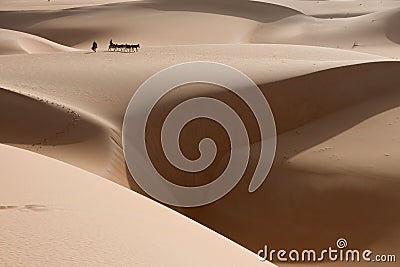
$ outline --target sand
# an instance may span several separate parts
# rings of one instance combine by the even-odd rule
[[[205,227],[149,199],[97,176],[61,162],[29,152],[7,146],[0,145],[2,167],[0,207],[1,229],[0,242],[8,245],[1,248],[0,258],[3,266],[26,266],[30,265],[53,266],[129,266],[133,265],[146,266],[185,266],[189,263],[193,266],[216,265],[223,266],[242,266],[248,264],[266,267],[249,251]]]
[[[345,237],[352,247],[400,255],[400,217],[397,212],[399,181],[400,111],[398,107],[400,57],[398,25],[400,5],[397,1],[307,1],[278,0],[270,1],[135,1],[86,0],[18,1],[5,0],[0,3],[0,140],[0,156],[5,167],[1,171],[0,213],[0,239],[11,244],[0,255],[8,265],[82,265],[82,260],[91,265],[187,265],[193,263],[221,266],[251,266],[259,264],[255,253],[265,245],[275,248],[309,248],[322,249],[335,243],[338,238]],[[248,171],[233,191],[220,200],[207,206],[189,209],[164,206],[154,201],[139,188],[127,170],[122,150],[122,121],[130,99],[140,85],[153,74],[168,66],[194,60],[210,60],[230,65],[245,73],[258,85],[269,102],[275,118],[278,136],[276,158],[266,182],[253,194],[246,192],[251,176]],[[229,95],[210,87],[184,86],[180,92],[171,95],[169,101],[182,101],[186,96],[208,93],[229,100]],[[110,39],[117,43],[141,43],[139,53],[107,52]],[[192,137],[202,133],[194,126],[181,141],[194,158],[197,150]],[[167,171],[162,155],[155,153],[155,162]],[[89,48],[94,40],[99,44],[98,53],[92,53]],[[172,172],[177,183],[185,176],[179,172]],[[31,220],[40,232],[25,228]],[[211,125],[208,129],[212,135],[218,135],[219,130]],[[337,261],[322,266],[342,266]],[[161,255],[154,258],[154,245]],[[182,250],[185,256],[177,256],[176,250]],[[201,256],[191,248],[201,248]],[[54,250],[55,257],[44,256]],[[94,226],[92,221],[105,221]],[[224,150],[218,159],[223,162]],[[301,266],[295,263],[280,266]],[[250,167],[257,161],[253,156]],[[171,244],[171,237],[179,237]],[[203,179],[211,179],[208,173]],[[169,102],[160,103],[167,107]]]

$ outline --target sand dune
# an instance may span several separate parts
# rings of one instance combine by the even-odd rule
[[[318,186],[331,188],[332,197],[323,198],[318,206],[308,206],[311,198],[299,205],[297,218],[304,220],[304,208],[309,209],[306,221],[299,221],[299,228],[291,228],[292,221],[287,226],[280,221],[281,212],[292,218],[297,216],[290,207],[294,202],[283,200],[280,195],[287,183],[294,183],[297,191],[291,186],[287,192],[296,196],[294,201],[299,202],[306,195],[314,196],[321,193],[309,183],[324,173],[337,178],[345,184],[353,185],[353,179],[365,179],[374,173],[385,179],[376,185],[380,189],[373,194],[377,194],[386,188],[396,188],[397,181],[391,178],[397,171],[391,167],[391,173],[384,169],[396,163],[397,153],[390,148],[392,137],[385,137],[380,145],[381,151],[376,157],[373,169],[363,169],[365,159],[355,160],[359,154],[353,154],[352,165],[346,165],[345,174],[356,178],[344,181],[340,165],[346,155],[350,156],[348,149],[358,150],[354,138],[358,138],[356,125],[378,114],[396,108],[399,62],[381,62],[383,58],[343,50],[343,61],[339,60],[341,55],[334,49],[293,46],[284,47],[286,57],[293,58],[284,60],[278,47],[260,45],[259,53],[271,54],[265,60],[249,59],[250,50],[254,53],[254,47],[241,47],[242,55],[249,61],[245,64],[229,59],[229,47],[223,45],[220,51],[214,46],[200,47],[180,47],[180,54],[193,57],[196,51],[201,55],[214,49],[220,53],[209,59],[228,63],[244,71],[259,84],[269,101],[274,112],[279,132],[277,158],[268,182],[257,192],[247,197],[246,190],[249,178],[245,176],[237,188],[220,202],[202,208],[178,210],[256,252],[266,240],[274,247],[292,243],[299,247],[310,243],[307,236],[318,229],[319,240],[311,243],[316,249],[330,243],[334,237],[323,225],[329,225],[347,236],[356,245],[370,247],[380,239],[365,241],[361,232],[348,232],[352,224],[337,224],[333,217],[339,218],[344,206],[339,205],[323,212],[323,203],[330,206],[333,197],[339,194],[342,199],[340,203],[353,203],[354,199],[365,198],[363,190],[355,189],[349,193],[336,193],[336,182],[320,181]],[[40,147],[35,146],[34,151],[66,161],[141,192],[126,171],[120,146],[120,131],[124,107],[137,86],[129,79],[123,78],[135,75],[139,66],[155,55],[175,63],[187,60],[184,56],[180,58],[169,58],[164,48],[152,48],[137,54],[99,53],[86,55],[82,53],[29,56],[22,61],[31,60],[41,67],[34,70],[25,70],[26,76],[15,84],[14,65],[19,67],[18,58],[5,59],[9,69],[2,78],[4,85],[30,94],[51,97],[55,103],[74,104],[73,109],[80,110],[79,114],[97,114],[86,119],[94,123],[97,135],[92,135],[89,141],[73,143],[69,148],[73,153],[68,159],[65,145],[61,142],[52,146],[44,144]],[[377,222],[373,220],[365,221],[367,214],[359,213],[359,221],[369,228],[372,236],[385,236],[386,232],[376,226]],[[394,207],[389,205],[384,201],[372,202],[365,200],[361,203],[380,210],[380,217],[386,218]],[[146,77],[160,69],[166,61],[149,66],[135,79],[138,84]],[[75,62],[69,69],[64,66],[61,73],[47,62]],[[97,160],[88,165],[89,151],[101,151],[100,155],[110,155]],[[322,225],[313,223],[313,211],[327,218]],[[101,78],[89,76],[90,66],[96,66],[96,73],[102,73]],[[343,138],[336,146],[335,137],[348,132],[349,138]],[[207,90],[207,87],[187,88],[194,93]],[[382,125],[386,133],[394,133],[395,129],[388,125]],[[265,203],[265,196],[269,196],[263,212],[258,209],[258,203]],[[97,62],[112,62],[111,58],[118,59],[106,68]],[[287,235],[275,231],[278,225],[286,229]],[[33,79],[49,72],[51,79]],[[375,107],[370,104],[375,99],[380,99],[381,106]],[[346,210],[350,212],[360,207],[355,203]],[[99,98],[93,99],[93,83]],[[371,156],[374,147],[363,145],[369,152]],[[74,66],[83,64],[88,67],[77,70]],[[286,65],[285,77],[278,75]],[[74,76],[75,84],[66,83]],[[132,67],[118,69],[119,64]],[[93,142],[92,149],[84,143]],[[241,216],[254,219],[242,221]],[[76,126],[72,132],[79,132],[80,128]],[[42,128],[48,134],[54,130]],[[225,220],[231,221],[230,226],[226,227]],[[257,226],[262,223],[265,227],[261,230]],[[258,230],[254,232],[248,230],[240,231],[249,228]],[[232,47],[232,55],[238,50]],[[83,115],[82,124],[87,124]],[[275,55],[279,60],[271,61]],[[8,138],[14,134],[11,129]],[[379,207],[385,203],[388,208]],[[320,52],[325,56],[325,60],[320,56]],[[302,59],[306,54],[309,60]],[[356,115],[337,115],[347,113]],[[68,132],[64,137],[70,139]],[[33,150],[29,145],[24,148]],[[387,198],[396,198],[392,194]],[[36,125],[40,123],[31,119]],[[385,157],[386,152],[392,156]],[[290,57],[290,49],[294,50]],[[383,120],[391,120],[385,116]]]
[[[25,95],[0,88],[0,120],[3,125],[8,125],[0,132],[0,142],[4,144],[8,144],[32,151],[41,153],[56,158],[60,158],[65,162],[81,166],[85,166],[86,170],[103,175],[112,180],[119,180],[105,171],[98,168],[108,161],[106,169],[115,172],[112,167],[113,157],[112,148],[113,146],[112,135],[107,128],[101,126],[94,120],[83,113],[72,109],[61,103],[57,103],[44,98],[33,95],[29,93]]]
[[[400,15],[400,9],[394,9],[350,18],[328,19],[323,19],[306,16],[295,16],[286,18],[275,23],[265,24],[257,29],[251,41],[257,43],[275,43],[296,44],[313,45],[338,48],[370,53],[394,58],[399,56],[399,49],[397,44],[399,39],[397,28],[398,22]]]
[[[115,42],[124,43],[130,43],[142,40],[142,45],[208,44],[225,43],[247,43],[254,29],[261,23],[269,23],[301,13],[288,7],[273,4],[248,1],[231,1],[229,5],[225,5],[225,1],[184,1],[180,0],[170,1],[156,0],[158,1],[137,1],[122,3],[114,3],[101,6],[89,6],[76,8],[57,10],[50,13],[38,10],[21,12],[17,11],[4,11],[0,13],[0,27],[31,33],[66,45],[81,48],[87,48],[94,39],[104,45],[108,45],[108,41],[112,38]],[[187,34],[188,31],[195,31],[195,35]]]
[[[111,3],[128,2],[125,0],[81,0],[78,2],[71,0],[44,1],[30,0],[5,0],[0,2],[0,10],[5,11],[16,11],[16,10],[20,11],[33,10],[57,10],[71,8],[102,5]]]
[[[186,265],[192,263],[225,266],[257,266],[256,252],[266,244],[274,248],[309,248],[322,249],[334,244],[338,238],[345,237],[352,247],[400,255],[400,218],[396,212],[399,199],[399,106],[400,36],[398,32],[400,6],[398,1],[295,1],[291,0],[257,1],[182,1],[116,1],[98,0],[14,1],[4,0],[0,5],[0,125],[7,125],[0,132],[0,148],[3,167],[0,190],[0,240],[11,244],[0,258],[8,264],[35,265],[82,265],[83,261],[90,265]],[[247,74],[261,89],[271,106],[277,126],[278,142],[275,161],[266,182],[255,193],[249,194],[247,189],[258,158],[259,140],[251,139],[250,162],[240,183],[224,198],[206,206],[188,209],[162,206],[151,200],[138,186],[127,170],[122,148],[121,135],[122,122],[128,102],[139,86],[154,73],[172,65],[193,60],[214,61],[227,64]],[[168,174],[171,181],[193,186],[215,179],[226,161],[230,146],[223,132],[216,125],[198,123],[188,128],[180,139],[185,155],[195,159],[199,151],[196,141],[207,133],[218,140],[217,168],[188,180],[187,173],[169,168],[162,153],[154,153],[153,163]],[[192,96],[209,96],[227,101],[240,112],[245,120],[250,118],[241,102],[221,88],[204,85],[185,85],[160,102],[159,115],[152,126],[151,151],[159,151],[159,124],[171,106]],[[136,53],[108,52],[107,47],[111,37],[115,43],[140,43],[142,48]],[[98,53],[92,53],[89,49],[94,39],[99,43]],[[107,179],[145,195],[145,197],[110,183]],[[340,261],[315,266],[341,266]],[[283,264],[279,266],[301,266],[305,264]],[[56,257],[43,256],[50,250]],[[383,266],[379,263],[368,263],[372,266]],[[39,230],[34,232],[28,222]]]
[[[118,43],[126,43],[141,42],[143,46],[156,45],[182,44],[221,43],[239,43],[243,41],[256,23],[254,20],[231,16],[223,12],[223,6],[219,5],[219,9],[210,13],[193,10],[184,11],[162,11],[171,4],[160,1],[151,3],[132,2],[107,5],[105,10],[97,6],[61,10],[50,13],[43,11],[9,12],[1,12],[0,21],[0,27],[28,32],[66,45],[81,48],[87,48],[94,39],[105,47],[111,38]],[[284,8],[273,5],[278,10],[283,9],[283,13],[289,15]],[[187,31],[196,31],[197,35],[188,35]],[[237,13],[241,10],[237,7],[231,11]],[[194,5],[195,9],[204,5]],[[279,11],[277,19],[282,15]],[[193,5],[186,5],[187,9]],[[215,9],[209,7],[210,11]]]
[[[88,49],[93,40],[97,40],[102,47],[106,48],[110,39],[118,43],[135,43],[140,42],[146,46],[155,45],[210,44],[254,43],[272,43],[320,46],[360,51],[390,57],[398,57],[399,51],[397,44],[398,38],[397,29],[399,13],[397,8],[382,8],[383,11],[371,12],[366,12],[358,16],[319,18],[304,14],[290,7],[290,3],[285,6],[275,4],[249,1],[231,1],[229,5],[225,6],[223,1],[165,1],[160,0],[151,2],[141,1],[108,4],[101,6],[87,6],[68,9],[57,10],[51,13],[39,10],[22,12],[15,11],[1,12],[0,21],[0,27],[31,33],[62,44],[79,48]],[[188,35],[187,31],[195,31],[196,35]]]
[[[14,94],[3,92],[3,110],[16,114],[10,117],[0,117],[1,123],[8,124],[13,121],[20,122],[19,126],[10,128],[2,134],[2,142],[24,148],[68,162],[128,187],[130,178],[127,174],[121,148],[121,134],[122,120],[129,100],[137,88],[147,77],[169,65],[192,60],[212,60],[229,64],[243,71],[261,85],[329,68],[371,61],[380,61],[384,58],[353,52],[332,49],[297,46],[260,45],[256,47],[248,45],[213,45],[209,46],[190,46],[145,48],[139,53],[128,54],[103,52],[86,54],[81,52],[46,55],[34,55],[27,57],[6,57],[0,63],[4,70],[0,75],[0,87],[13,91]],[[277,102],[272,102],[277,111],[285,107],[286,90],[278,88],[275,92],[281,92]],[[282,129],[292,128],[319,116],[315,114],[302,117],[304,121],[295,123],[290,126],[284,125]],[[284,123],[293,123],[288,112],[278,112]],[[25,116],[17,111],[22,109],[29,114],[29,123],[23,123]],[[33,134],[27,139],[15,137],[30,130]],[[234,60],[239,55],[248,59],[246,63]],[[308,95],[302,92],[292,99],[302,99]],[[46,127],[46,121],[54,121],[50,127]],[[152,62],[152,58],[164,59]],[[24,77],[19,76],[19,72],[24,72]],[[264,55],[264,59],[258,58],[260,54]],[[45,74],[49,78],[41,79]]]
[[[279,133],[277,156],[267,182],[261,187],[261,191],[244,198],[251,177],[246,175],[234,191],[219,202],[209,206],[183,212],[253,250],[262,247],[264,240],[268,240],[272,247],[286,247],[289,243],[296,247],[316,247],[323,249],[326,244],[331,244],[339,233],[352,241],[353,247],[369,247],[377,251],[379,242],[382,250],[398,251],[398,246],[393,243],[397,237],[399,217],[392,213],[398,200],[397,193],[399,184],[396,174],[399,170],[395,166],[398,159],[397,147],[398,117],[398,92],[397,63],[375,63],[337,68],[262,86],[274,112]],[[385,228],[380,227],[381,220],[393,222]],[[392,235],[390,245],[382,246],[388,235]],[[231,221],[229,228],[221,222],[227,218]],[[318,240],[308,240],[313,235],[319,236]],[[365,230],[369,233],[369,239],[364,236]],[[250,220],[239,220],[243,215]],[[281,218],[291,218],[283,223]],[[354,224],[358,225],[358,230],[353,229]],[[338,81],[336,77],[342,77],[342,81]],[[376,216],[371,216],[372,211]]]
[[[395,9],[400,7],[400,3],[398,1],[364,0],[327,0],[323,1],[303,0],[300,1],[296,0],[256,0],[262,2],[266,2],[273,3],[290,7],[300,11],[305,14],[315,17],[324,18],[343,18],[354,17],[387,10]]]
[[[0,253],[1,265],[12,266],[20,265],[95,266],[127,266],[131,265],[154,266],[202,266],[212,264],[228,266],[236,265],[273,266],[258,261],[255,255],[227,239],[191,220],[146,198],[94,175],[57,161],[42,156],[6,146],[0,145],[0,158],[2,165],[0,208],[1,228],[0,241],[8,244]],[[178,250],[180,255],[175,255]]]
[[[0,29],[0,55],[21,54],[51,53],[58,52],[69,52],[76,51],[78,50],[69,47],[58,44],[36,36],[20,32],[10,30]]]

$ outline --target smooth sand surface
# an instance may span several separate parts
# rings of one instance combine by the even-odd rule
[[[179,234],[180,241],[157,246],[170,265],[187,264],[195,255],[182,259],[168,249],[189,249],[181,243],[197,245],[195,239],[203,234],[208,248],[199,264],[230,266],[225,260],[234,260],[240,267],[257,265],[256,256],[175,212],[179,212],[255,253],[266,244],[273,248],[308,248],[323,249],[334,244],[338,238],[345,237],[353,248],[372,249],[376,253],[400,255],[400,216],[396,210],[399,201],[400,117],[399,103],[400,43],[399,25],[400,7],[398,1],[296,1],[292,0],[256,1],[223,0],[211,1],[110,1],[92,0],[75,2],[71,0],[33,1],[6,1],[0,4],[0,143],[28,150],[37,154],[1,146],[0,156],[9,162],[2,183],[11,184],[0,196],[0,206],[17,206],[0,212],[7,220],[0,227],[15,227],[18,235],[0,233],[0,239],[25,245],[14,245],[5,257],[8,262],[20,260],[24,265],[73,260],[77,265],[82,256],[67,247],[60,258],[39,257],[47,247],[34,247],[34,254],[22,255],[32,242],[45,242],[56,249],[64,248],[56,238],[63,239],[69,233],[55,229],[66,220],[73,234],[82,233],[89,235],[85,242],[71,236],[71,243],[83,248],[90,247],[92,264],[116,262],[122,265],[131,263],[157,265],[159,259],[148,259],[154,239],[147,240],[143,235],[138,243],[135,235],[126,234],[138,227],[145,234],[154,228],[165,242],[178,228],[167,230],[153,217],[159,214],[187,228],[187,234]],[[269,102],[277,124],[278,142],[276,156],[271,172],[261,188],[250,195],[247,190],[257,158],[257,142],[253,142],[249,169],[236,187],[221,200],[203,207],[188,209],[172,207],[173,211],[102,179],[102,177],[147,196],[134,181],[127,170],[122,150],[121,132],[123,117],[130,99],[140,85],[153,74],[168,66],[194,60],[207,60],[221,62],[239,69],[256,82]],[[191,96],[207,95],[228,101],[240,111],[241,103],[222,90],[211,86],[189,86],[180,88],[161,103],[161,119],[172,103],[178,103]],[[198,143],[194,142],[206,130],[227,148],[227,142],[217,126],[207,124],[194,126],[185,132],[182,146],[190,157],[196,157]],[[53,167],[60,185],[54,185],[54,177],[38,171],[31,176],[40,180],[40,187],[24,174],[18,164],[35,167],[36,163]],[[48,217],[36,222],[39,228],[42,221],[49,222],[49,231],[42,230],[38,235],[22,231],[29,219],[17,216],[38,216],[43,214]],[[140,43],[142,48],[136,53],[107,52],[110,38],[116,43]],[[162,154],[153,153],[154,161],[178,183],[185,178],[183,173],[169,168]],[[226,245],[237,257],[230,259],[220,259],[210,251]],[[57,214],[57,208],[70,210],[74,215],[80,207],[75,202],[85,208],[72,223],[69,213]],[[196,178],[186,185],[193,185],[204,179],[208,181],[218,175],[217,171]],[[88,220],[98,218],[107,218],[107,224],[92,229]],[[114,246],[127,247],[142,247],[144,252],[135,258],[139,250],[117,250]],[[43,212],[33,212],[24,205],[46,205]],[[135,209],[146,211],[137,225],[133,216]],[[159,120],[153,124],[153,140],[158,141]],[[89,48],[94,40],[99,44],[98,53],[92,53]],[[110,213],[100,213],[96,203],[109,207]],[[78,190],[76,200],[68,190],[61,191],[63,186]],[[227,154],[222,150],[217,158],[222,167]],[[321,266],[342,266],[339,261]],[[159,151],[158,142],[154,142],[154,151]],[[42,156],[46,156],[65,162],[60,163]],[[33,198],[27,200],[20,190]],[[304,266],[298,263],[281,266]],[[122,238],[116,238],[112,233],[119,233]],[[378,263],[368,263],[372,266],[383,266]],[[80,171],[63,163],[85,170]],[[96,261],[96,255],[105,256]],[[95,234],[104,231],[106,236]],[[80,223],[84,229],[78,231]]]
[[[49,41],[43,38],[28,34],[14,31],[10,30],[0,29],[0,55],[21,54],[49,53],[62,52],[67,52],[78,51],[78,50]]]
[[[272,264],[262,263],[249,251],[203,226],[149,199],[97,176],[61,162],[8,146],[0,145],[0,159],[2,163],[0,198],[1,203],[0,210],[0,243],[5,244],[0,251],[1,266],[173,266],[203,266],[207,265],[230,266],[244,266],[248,264],[256,266],[273,266]]]

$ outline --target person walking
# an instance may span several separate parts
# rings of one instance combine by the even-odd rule
[[[95,53],[97,48],[98,47],[96,42],[94,41],[92,45],[92,48],[91,48]]]

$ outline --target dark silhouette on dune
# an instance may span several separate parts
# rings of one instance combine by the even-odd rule
[[[108,47],[108,51],[112,51],[127,52],[138,52],[139,47],[140,49],[140,44],[114,44],[111,39]]]
[[[97,48],[98,47],[96,42],[94,41],[92,45],[92,48],[91,48],[95,53]]]

